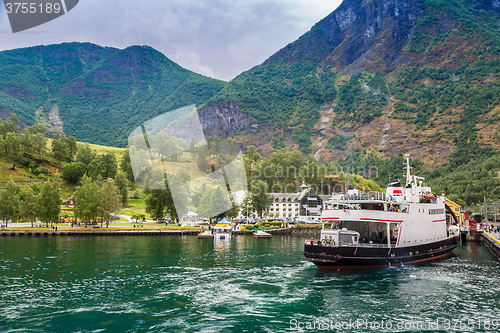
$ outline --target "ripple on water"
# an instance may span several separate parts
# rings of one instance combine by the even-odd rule
[[[410,265],[377,270],[335,273],[319,271],[303,257],[303,239],[296,237],[275,237],[262,243],[251,237],[237,237],[223,247],[191,237],[168,238],[141,237],[69,239],[62,238],[54,239],[10,239],[0,263],[3,274],[0,287],[0,322],[6,323],[7,330],[69,331],[171,332],[175,331],[196,332],[284,331],[291,330],[290,320],[319,320],[346,321],[354,319],[400,321],[434,319],[440,317],[452,319],[465,316],[476,319],[495,318],[500,310],[499,266],[482,247],[472,246],[458,250],[455,257],[419,266]]]

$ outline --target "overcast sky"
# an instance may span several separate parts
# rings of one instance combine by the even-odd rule
[[[342,0],[134,0],[80,0],[79,4],[65,15],[43,25],[22,32],[12,33],[4,5],[0,6],[0,50],[37,45],[76,41],[123,48],[132,45],[149,45],[162,52],[168,57],[182,66],[198,73],[223,80],[230,80],[240,73],[262,62],[274,53],[306,32],[316,23],[338,7]]]

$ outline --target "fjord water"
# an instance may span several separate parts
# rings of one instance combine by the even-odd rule
[[[496,332],[500,327],[500,264],[481,244],[473,243],[456,249],[451,257],[422,265],[395,267],[374,270],[336,273],[320,271],[303,257],[304,238],[296,236],[275,237],[261,241],[251,236],[236,236],[227,244],[187,237],[0,237],[0,331],[65,332],[249,332],[316,331],[370,332],[375,331],[473,331]]]

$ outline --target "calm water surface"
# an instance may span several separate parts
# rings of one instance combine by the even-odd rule
[[[455,250],[452,257],[423,265],[396,267],[376,270],[340,273],[320,272],[302,256],[304,238],[294,236],[274,237],[269,240],[258,240],[250,236],[236,236],[229,243],[215,243],[210,240],[199,240],[195,237],[90,237],[0,238],[0,331],[59,332],[254,332],[317,331],[358,332],[384,331],[399,332],[435,331],[450,332],[496,332],[500,330],[500,264],[482,245],[473,243]]]

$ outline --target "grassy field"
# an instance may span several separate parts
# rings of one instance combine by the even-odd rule
[[[111,152],[116,154],[122,156],[126,150],[126,148],[122,148],[106,146],[99,145],[82,142],[77,142],[77,145],[84,145],[88,144],[89,145],[91,149],[96,150],[98,154],[101,154]],[[49,151],[50,151],[52,143],[52,139],[48,138],[50,139],[47,139],[47,147]]]
[[[37,182],[43,182],[52,179],[57,175],[61,177],[62,173],[61,171],[63,166],[61,164],[51,157],[44,157],[38,166],[45,168],[48,172],[48,174],[42,173],[37,175],[31,172],[29,168],[17,165],[13,171],[11,168],[13,163],[7,161],[3,158],[0,159],[0,189],[3,189],[8,181],[12,180],[18,184],[21,185]],[[96,151],[98,154],[111,153],[115,154],[118,164],[120,163],[126,150],[125,148],[111,147],[93,144],[89,144],[90,148]],[[65,200],[73,194],[75,186],[60,179],[59,183],[60,187],[61,199]],[[47,146],[49,153],[51,149],[52,139],[47,139]],[[87,143],[79,142],[78,141],[77,146],[85,145]]]
[[[44,179],[35,176],[25,169],[16,167],[15,171],[11,169],[12,163],[6,161],[2,159],[0,162],[0,188],[5,188],[5,183],[11,180],[17,183],[40,182]]]
[[[139,214],[145,214],[147,219],[151,218],[146,214],[146,205],[144,199],[129,199],[127,206],[132,207],[126,209],[121,212],[122,215],[125,215],[131,217],[132,215]]]

